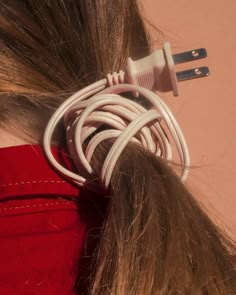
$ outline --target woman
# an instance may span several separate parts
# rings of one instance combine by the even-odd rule
[[[0,109],[1,143],[0,155],[1,167],[1,248],[2,258],[0,280],[0,294],[86,294],[135,295],[206,294],[223,295],[236,294],[235,273],[230,257],[235,248],[212,223],[167,163],[134,143],[130,143],[120,157],[114,169],[108,190],[110,198],[105,197],[108,193],[96,194],[84,188],[78,188],[58,175],[46,161],[41,147],[43,135],[49,118],[63,101],[78,90],[104,77],[107,73],[123,69],[129,56],[135,59],[145,56],[150,52],[150,43],[135,0],[85,0],[36,1],[28,0],[0,0],[0,92],[1,102]],[[106,140],[97,150],[92,160],[97,174],[112,143]],[[65,156],[64,131],[62,126],[56,131],[54,154],[59,160]],[[74,168],[65,160],[67,167]]]

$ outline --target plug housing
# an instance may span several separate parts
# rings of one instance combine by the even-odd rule
[[[207,67],[203,67],[175,73],[175,63],[182,63],[202,58],[207,57],[206,50],[202,48],[178,54],[172,55],[171,48],[169,42],[164,42],[164,49],[159,49],[155,51],[148,56],[139,60],[134,61],[129,57],[127,62],[126,77],[129,83],[142,86],[149,89],[154,90],[158,90],[164,92],[172,90],[174,95],[177,96],[178,94],[178,81],[190,79],[197,78],[209,75],[209,70]]]

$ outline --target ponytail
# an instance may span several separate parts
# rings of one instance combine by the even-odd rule
[[[235,285],[236,274],[230,259],[230,253],[235,250],[234,246],[228,241],[223,236],[202,210],[178,177],[166,162],[135,144],[129,144],[119,159],[112,176],[110,187],[110,203],[97,256],[97,269],[90,294],[95,295],[132,295],[209,294],[234,295],[236,290]],[[93,163],[102,163],[102,155],[105,156],[111,146],[112,142],[105,142],[98,148]]]

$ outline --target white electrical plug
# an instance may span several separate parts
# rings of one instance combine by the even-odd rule
[[[206,49],[202,48],[189,51],[173,55],[171,49],[169,42],[164,42],[164,49],[159,49],[155,51],[148,56],[139,60],[135,61],[128,57],[126,73],[126,78],[130,84],[139,85],[146,88],[153,90],[158,90],[164,92],[172,90],[174,95],[177,96],[178,94],[178,82],[180,81],[202,77],[209,75],[209,71],[208,67],[201,67],[179,72],[175,72],[175,64],[180,63],[191,61],[203,58],[205,58],[207,55]]]

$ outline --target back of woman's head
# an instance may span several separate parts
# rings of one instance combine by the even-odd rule
[[[236,294],[235,282],[235,272],[230,261],[230,255],[234,248],[220,233],[199,207],[197,203],[166,162],[138,146],[130,143],[119,159],[113,173],[109,189],[110,200],[98,249],[95,256],[94,272],[89,281],[89,293],[93,295],[143,295],[198,294],[231,295]],[[103,77],[109,72],[116,71],[124,68],[128,55],[137,58],[146,55],[150,50],[148,38],[135,0],[128,0],[44,1],[40,2],[31,0],[0,0],[0,41],[1,45],[0,60],[0,126],[14,132],[17,126],[20,135],[33,142],[40,142],[49,118],[60,103],[77,90]],[[106,141],[97,148],[93,161],[95,169],[98,173],[105,156],[112,145],[112,141]]]
[[[109,1],[105,0],[87,1],[40,1],[42,2],[28,0],[20,1],[8,1],[0,0],[1,9],[0,16],[0,42],[1,46],[0,59],[0,94],[2,102],[0,108],[0,124],[5,127],[9,127],[8,118],[13,129],[15,124],[23,129],[37,141],[40,137],[51,114],[60,103],[71,94],[84,86],[104,77],[107,73],[124,68],[128,56],[139,57],[148,53],[149,49],[148,39],[141,20],[136,2],[132,0]]]

